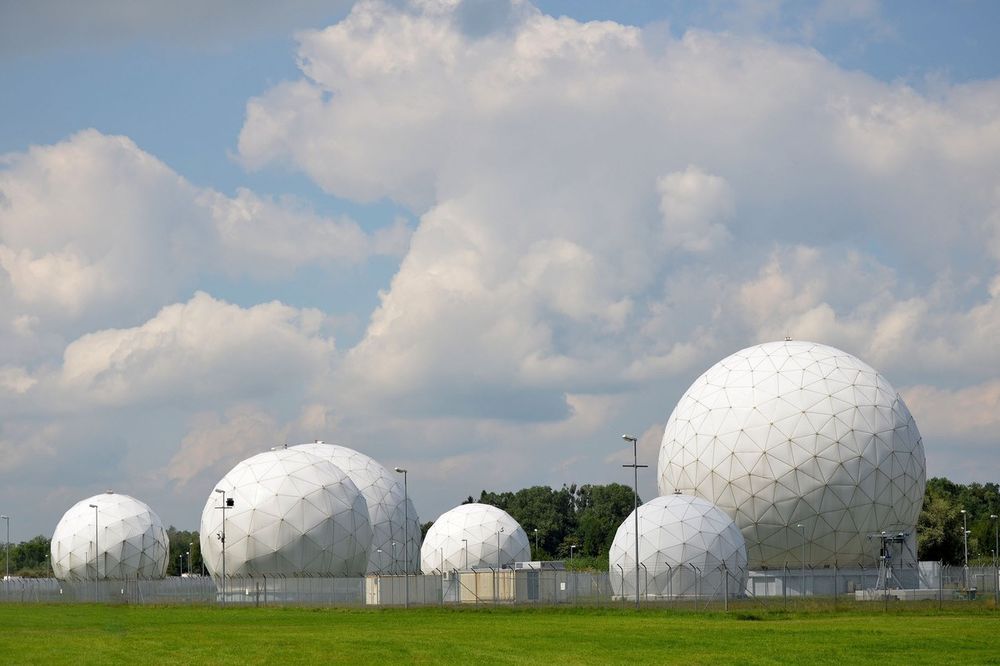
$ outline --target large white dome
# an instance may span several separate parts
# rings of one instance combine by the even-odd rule
[[[428,531],[421,548],[421,566],[423,573],[430,574],[435,572],[468,569],[479,567],[509,567],[512,563],[531,560],[531,552],[527,535],[521,526],[505,511],[490,505],[472,503],[458,506],[439,517]]]
[[[56,578],[63,580],[121,579],[130,578],[151,579],[164,577],[168,559],[168,539],[159,517],[144,503],[132,497],[109,491],[77,502],[62,517],[56,527],[51,542],[51,562]]]
[[[411,500],[405,498],[404,490],[400,475],[392,472],[371,457],[345,446],[315,442],[296,446],[291,448],[308,452],[328,460],[347,474],[355,484],[366,500],[374,537],[369,552],[368,573],[398,573],[418,571],[421,535],[419,520]],[[408,516],[408,526],[403,528]],[[408,538],[408,548],[403,547]]]
[[[727,514],[704,499],[687,495],[674,494],[656,498],[638,507],[639,539],[639,595],[644,598],[696,595],[717,596],[726,593],[723,568],[729,574],[729,596],[741,595],[746,586],[747,568],[747,550],[741,531]],[[618,529],[609,551],[609,569],[611,586],[615,595],[625,594],[634,598],[636,592],[635,515],[634,510]]]
[[[802,560],[813,565],[875,563],[878,548],[866,537],[882,530],[913,531],[921,508],[925,484],[925,458],[920,434],[906,405],[884,377],[854,356],[825,345],[800,341],[781,341],[750,347],[725,358],[699,377],[682,397],[667,422],[659,455],[658,476],[662,496],[678,491],[703,497],[732,515],[747,541],[750,568],[802,564]]]
[[[237,464],[215,487],[235,502],[231,509],[222,511],[222,495],[213,491],[205,504],[201,521],[200,543],[206,566],[213,576],[221,576],[223,566],[221,540],[223,513],[226,533],[225,563],[227,575],[311,575],[356,576],[365,574],[372,534],[365,499],[345,473],[328,461],[302,450],[280,449],[256,455]]]

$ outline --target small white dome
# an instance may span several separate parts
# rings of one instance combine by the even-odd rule
[[[718,596],[725,592],[723,565],[729,575],[729,596],[740,595],[746,586],[747,558],[745,541],[738,527],[723,511],[701,498],[677,494],[657,498],[638,507],[639,541],[639,594],[645,598],[695,595]],[[634,597],[636,591],[635,516],[634,512],[619,526],[609,551],[610,579],[614,594]]]
[[[55,577],[61,580],[80,580],[137,578],[144,579],[163,578],[166,572],[168,553],[168,539],[159,517],[148,505],[132,497],[109,491],[80,501],[71,507],[63,516],[57,525],[51,541],[51,560]]]
[[[460,570],[481,567],[509,567],[512,563],[531,560],[531,552],[527,535],[521,526],[505,511],[490,505],[472,503],[458,506],[439,517],[428,531],[421,549],[421,566],[423,573],[428,574],[438,571]]]
[[[280,449],[256,455],[237,464],[215,487],[235,502],[233,508],[222,510],[222,493],[211,492],[202,514],[200,540],[206,566],[213,576],[221,576],[223,567],[221,535],[224,512],[226,534],[225,563],[227,575],[317,575],[356,576],[365,574],[372,535],[365,499],[345,473],[328,461],[302,450]]]

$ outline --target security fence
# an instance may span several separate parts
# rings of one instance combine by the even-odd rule
[[[0,603],[93,603],[153,605],[310,606],[350,607],[540,605],[635,606],[637,592],[640,606],[700,610],[728,610],[731,606],[768,608],[815,607],[840,603],[874,603],[886,605],[917,601],[942,605],[979,599],[997,603],[1000,569],[990,566],[964,568],[924,562],[888,573],[875,568],[841,568],[783,567],[778,570],[741,572],[720,568],[706,571],[693,567],[675,567],[653,572],[641,566],[637,586],[635,572],[581,572],[558,569],[477,569],[429,575],[375,575],[364,577],[230,576],[224,584],[210,577],[175,577],[158,580],[61,581],[51,578],[10,578],[0,585]]]

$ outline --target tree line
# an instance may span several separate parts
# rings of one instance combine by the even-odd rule
[[[592,484],[564,486],[556,489],[546,486],[535,486],[511,492],[482,491],[477,499],[469,495],[463,503],[477,502],[498,507],[510,514],[527,532],[534,560],[562,559],[575,568],[607,569],[610,545],[619,526],[633,509],[633,490],[625,485],[614,483],[604,485]],[[1000,515],[1000,485],[993,483],[957,484],[945,478],[928,479],[922,508],[917,527],[918,559],[961,565],[964,561],[963,508],[968,531],[969,564],[991,564],[995,555],[997,529],[1000,525],[991,515]],[[11,575],[26,577],[46,577],[52,575],[49,537],[39,535],[22,543],[9,545],[9,563]],[[168,576],[191,572],[200,574],[203,570],[198,532],[178,530],[172,526],[167,529],[169,545]],[[433,523],[429,522],[421,525],[424,535]]]

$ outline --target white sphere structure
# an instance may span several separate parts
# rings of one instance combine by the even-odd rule
[[[168,539],[159,517],[148,505],[130,496],[109,491],[77,502],[62,517],[56,527],[51,542],[51,561],[55,577],[61,580],[75,581],[101,579],[156,579],[165,577],[168,555]]]
[[[720,507],[733,518],[746,538],[750,568],[780,568],[786,565],[871,565],[877,562],[878,546],[868,535],[885,530],[913,532],[920,511],[925,485],[925,460],[921,437],[907,406],[884,377],[854,356],[828,346],[804,341],[780,341],[750,347],[725,358],[699,377],[682,397],[667,422],[659,454],[658,473],[659,490],[662,496],[676,491],[697,495]]]
[[[530,546],[526,532],[508,513],[494,506],[476,503],[471,503],[458,506],[440,516],[427,532],[421,550],[421,567],[424,574],[482,567],[509,567],[516,562],[531,560]]]
[[[400,475],[392,472],[371,457],[345,446],[316,442],[291,447],[296,450],[303,450],[328,460],[343,471],[355,484],[366,500],[373,534],[367,569],[367,573],[391,573],[418,572],[421,536],[419,520],[411,500],[405,497]]]
[[[225,515],[225,567],[227,576],[265,575],[304,576],[359,576],[365,573],[372,534],[365,499],[345,473],[328,461],[302,450],[279,449],[256,455],[239,463],[220,480],[206,502],[201,519],[200,544],[207,569],[217,579],[223,574],[222,534]],[[233,499],[233,507],[223,510],[223,494],[216,491],[224,491],[226,500]]]
[[[746,588],[747,570],[747,550],[741,531],[727,514],[704,499],[687,495],[675,494],[659,497],[638,507],[639,541],[639,566],[638,593],[642,599],[652,599],[691,596],[720,597],[728,592],[730,596],[740,596]],[[619,526],[609,551],[609,572],[613,595],[636,598],[635,516],[634,512]]]

